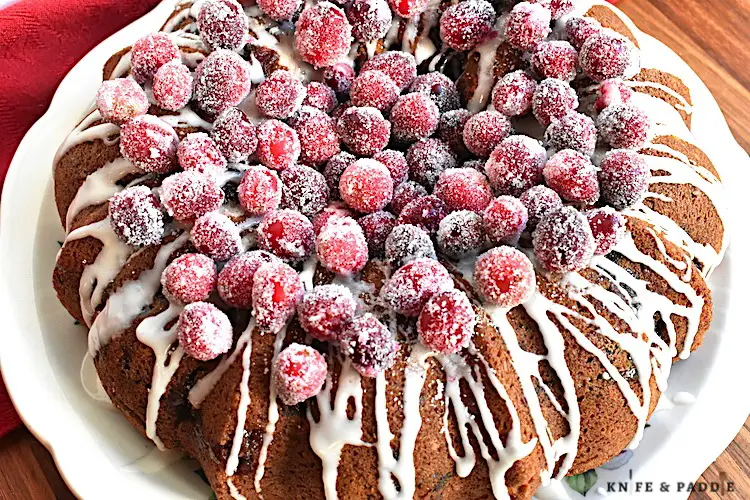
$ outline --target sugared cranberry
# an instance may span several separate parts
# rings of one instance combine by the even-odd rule
[[[563,206],[562,200],[558,194],[547,186],[537,185],[524,192],[519,198],[526,208],[528,212],[528,221],[526,226],[528,230],[533,230],[545,215]]]
[[[357,221],[364,233],[368,245],[369,255],[371,258],[382,257],[385,251],[385,241],[394,228],[396,220],[393,214],[383,211],[379,211],[367,215],[361,218]]]
[[[528,0],[532,3],[537,3],[549,9],[554,20],[559,19],[572,11],[574,7],[574,0]]]
[[[420,258],[425,258],[436,259],[435,249],[429,234],[419,227],[409,224],[401,224],[395,226],[385,240],[385,256],[388,261],[394,268],[398,268],[411,261]]]
[[[332,199],[340,199],[339,186],[340,178],[345,170],[356,161],[356,157],[347,152],[340,152],[328,161],[323,171],[323,174],[326,179]]]
[[[602,27],[598,20],[588,17],[572,17],[567,20],[565,28],[568,39],[576,50],[580,50],[584,43],[591,37],[602,32]]]
[[[547,214],[538,224],[533,234],[533,246],[535,255],[543,267],[552,272],[571,272],[585,268],[593,256],[596,244],[587,219],[582,213],[572,207],[562,207]]]
[[[639,202],[648,189],[651,172],[642,156],[632,150],[612,150],[606,154],[600,165],[599,180],[601,184],[602,200],[616,209],[621,210],[629,207]]]
[[[261,249],[271,252],[280,258],[287,261],[296,261],[301,260],[311,254],[314,244],[314,230],[309,219],[297,211],[289,210],[276,210],[266,214],[257,229],[258,244]]]
[[[648,141],[653,123],[647,113],[639,107],[629,104],[615,104],[604,109],[598,117],[598,126],[603,139],[614,148],[637,149],[643,146]]]
[[[341,340],[341,332],[348,322],[353,319],[357,308],[357,303],[355,298],[347,287],[335,284],[330,284],[316,287],[306,293],[297,308],[300,324],[304,330],[318,340],[326,342]]]
[[[514,7],[507,17],[505,28],[505,37],[507,42],[513,47],[517,49],[527,51],[533,49],[537,44],[545,39],[550,33],[551,13],[548,9],[538,4],[533,4],[529,2],[521,2]]]
[[[597,98],[595,102],[595,108],[596,112],[600,113],[606,108],[612,105],[619,104],[627,104],[631,101],[634,91],[629,87],[620,79],[610,79],[602,82],[597,92]]]
[[[249,21],[241,5],[235,0],[207,0],[202,3],[197,20],[197,26],[202,40],[211,50],[226,49],[236,51],[243,47],[247,41],[249,25]]]
[[[180,166],[185,170],[192,170],[211,175],[218,175],[226,170],[227,162],[216,144],[206,133],[190,133],[181,141],[177,151],[177,155]]]
[[[307,86],[307,92],[304,100],[303,101],[303,105],[313,107],[322,111],[325,113],[329,113],[335,108],[338,103],[336,94],[332,88],[327,85],[320,82],[310,82]]]
[[[321,173],[305,165],[293,165],[281,173],[280,177],[283,184],[282,207],[298,211],[310,219],[314,217],[328,204],[329,198],[328,186],[324,177]]]
[[[217,285],[218,292],[223,301],[231,307],[242,309],[249,309],[252,305],[252,295],[253,279],[256,272],[263,264],[278,261],[276,257],[270,253],[262,250],[254,250],[239,255],[233,258],[223,267],[218,276]]]
[[[191,230],[191,239],[197,250],[209,256],[213,259],[219,261],[225,261],[240,253],[242,246],[240,231],[233,221],[226,216],[217,212],[213,212],[202,216],[197,219]]]
[[[239,162],[247,160],[256,150],[258,143],[255,126],[242,111],[236,108],[229,108],[218,116],[214,123],[211,136],[223,154],[229,162]]]
[[[362,67],[362,72],[373,70],[377,70],[386,74],[401,90],[405,90],[413,81],[417,75],[417,66],[416,61],[413,55],[409,53],[400,51],[386,51],[368,60]]]
[[[477,259],[473,275],[475,283],[479,293],[487,302],[502,307],[511,308],[526,302],[532,295],[536,288],[536,279],[533,265],[527,256],[515,248],[507,246],[501,246],[490,250],[482,255]]]
[[[567,83],[560,80],[550,78],[541,82],[534,93],[533,98],[533,113],[538,122],[544,126],[548,126],[553,119],[559,119],[573,111],[577,108],[579,103],[577,95],[574,89]]]
[[[587,218],[593,235],[596,242],[596,248],[593,255],[605,255],[609,253],[625,235],[627,221],[625,216],[610,207],[605,207],[584,212]]]
[[[355,218],[355,213],[342,202],[333,202],[327,206],[319,213],[315,217],[312,221],[314,231],[317,236],[326,226],[340,218],[345,217]]]
[[[386,0],[354,0],[347,10],[347,17],[352,26],[352,34],[357,40],[365,42],[379,39],[384,37],[391,25],[392,19],[392,14],[390,9]]]
[[[267,120],[260,125],[257,129],[257,138],[258,142],[257,151],[257,157],[262,164],[272,169],[281,171],[295,164],[301,153],[301,145],[296,131],[281,121],[275,120]]]
[[[529,215],[526,206],[517,198],[505,195],[492,200],[483,215],[483,219],[484,227],[489,237],[494,243],[513,244],[517,243],[520,236],[527,226]]]
[[[463,140],[463,133],[466,122],[471,117],[471,113],[465,109],[455,109],[447,112],[441,115],[438,127],[438,137],[450,146],[451,150],[458,156],[463,156],[467,155],[467,150]]]
[[[224,192],[213,178],[196,171],[183,171],[170,176],[163,180],[161,191],[161,200],[168,213],[179,221],[188,221],[218,209],[224,201]]]
[[[393,197],[391,201],[391,210],[397,215],[401,213],[404,207],[416,199],[427,196],[427,190],[422,185],[412,181],[406,181],[395,188]]]
[[[238,188],[238,196],[240,204],[246,213],[250,215],[262,215],[269,211],[277,209],[280,205],[282,197],[282,183],[275,172],[261,165],[247,167]]]
[[[381,295],[388,305],[397,313],[414,317],[418,316],[427,301],[436,294],[445,291],[454,289],[454,284],[450,274],[443,265],[435,260],[427,258],[420,258],[413,260],[397,270],[385,284],[381,290]]]
[[[303,106],[290,122],[298,136],[301,148],[300,160],[308,164],[317,165],[324,163],[340,151],[340,142],[334,120],[322,111],[308,106]]]
[[[552,156],[545,165],[543,172],[547,185],[557,192],[564,199],[568,201],[586,204],[594,204],[600,196],[599,184],[595,167],[589,158],[574,150],[562,150]]]
[[[152,87],[153,94],[157,104],[161,108],[170,111],[177,111],[188,105],[193,93],[193,77],[189,69],[179,60],[173,60],[161,66],[154,76]]]
[[[257,4],[267,16],[276,21],[286,21],[291,20],[294,15],[302,4],[302,0],[258,0]]]
[[[589,37],[581,47],[579,60],[584,73],[592,79],[600,82],[607,79],[624,77],[636,62],[637,50],[629,40],[618,34],[603,32]]]
[[[374,377],[391,367],[394,362],[396,353],[398,349],[398,343],[393,339],[390,331],[369,312],[353,319],[342,332],[341,350],[352,360],[352,365],[364,377]]]
[[[411,224],[422,228],[429,233],[433,234],[437,232],[440,222],[450,211],[449,207],[441,199],[434,195],[430,195],[415,200],[406,205],[401,212],[397,220],[397,224]]]
[[[469,210],[480,213],[488,206],[493,197],[492,190],[486,177],[475,169],[465,167],[448,169],[443,172],[435,186],[433,194],[442,199],[451,210]]]
[[[236,53],[225,49],[220,49],[210,54],[200,63],[195,72],[194,97],[199,107],[211,116],[216,116],[225,110],[239,104],[250,92],[252,85],[252,70],[249,63]]]
[[[500,142],[507,138],[512,130],[511,122],[504,114],[494,111],[483,111],[472,116],[466,123],[463,132],[463,139],[467,149],[480,158],[488,158],[490,154]]]
[[[440,223],[437,235],[437,240],[438,246],[445,255],[454,258],[459,258],[466,254],[479,251],[486,244],[486,235],[481,216],[474,212],[466,210],[461,210],[451,213],[443,219]]]
[[[557,120],[553,120],[545,132],[545,141],[548,147],[558,151],[566,149],[572,149],[590,157],[594,154],[597,140],[597,130],[593,120],[589,116],[576,112],[572,112]]]
[[[380,162],[388,168],[395,186],[400,184],[407,180],[409,172],[409,167],[404,154],[399,151],[393,150],[384,150],[373,155],[373,159]]]
[[[492,152],[485,166],[486,173],[493,188],[500,194],[509,194],[516,197],[531,187],[542,182],[542,170],[547,159],[546,151],[538,141],[530,137],[518,135],[507,138]]]
[[[441,114],[456,109],[460,107],[460,98],[456,86],[452,80],[442,73],[438,72],[431,72],[416,77],[409,88],[409,92],[418,92],[429,96],[438,107]]]
[[[343,63],[337,63],[324,69],[323,76],[325,83],[336,93],[340,95],[348,95],[353,81],[356,75],[354,70],[350,65]]]
[[[174,129],[164,121],[152,115],[140,115],[123,124],[120,131],[120,150],[123,156],[138,168],[146,172],[159,173],[166,173],[173,169],[177,162],[177,151],[179,139]]]
[[[301,106],[306,94],[306,88],[299,79],[290,72],[285,70],[276,70],[258,86],[255,92],[255,102],[258,109],[266,116],[271,118],[284,119],[288,118],[294,114]]]
[[[470,160],[463,163],[463,167],[471,168],[479,172],[484,174],[486,172],[485,168],[486,162],[485,160],[474,159],[476,160]]]
[[[391,108],[398,98],[399,94],[399,89],[396,85],[385,73],[375,70],[369,70],[361,73],[357,76],[352,84],[350,91],[350,97],[353,105],[358,106],[366,106],[373,107],[381,111],[386,111]]]
[[[229,318],[220,310],[212,304],[204,302],[194,302],[186,306],[180,314],[177,324],[177,339],[179,344],[188,356],[201,361],[209,361],[229,351],[233,341],[233,330]]]
[[[532,56],[531,63],[534,70],[538,75],[544,78],[554,78],[565,81],[571,81],[576,77],[578,68],[578,54],[576,50],[569,42],[563,41],[550,41],[539,44],[536,48]]]
[[[170,61],[181,58],[180,50],[168,35],[164,33],[153,33],[145,36],[137,40],[133,46],[131,52],[131,73],[134,79],[139,83],[144,83],[152,79],[157,70],[163,65]]]
[[[400,96],[391,110],[391,120],[394,138],[402,142],[412,142],[429,137],[436,131],[439,122],[440,112],[438,107],[428,95],[417,92]]]
[[[347,217],[343,217],[335,220],[323,227],[318,236],[316,242],[317,253],[321,263],[325,268],[335,273],[345,275],[351,275],[361,270],[368,261],[368,247],[364,233],[355,220]]]
[[[273,371],[275,388],[279,397],[284,404],[289,406],[298,404],[318,394],[325,383],[328,369],[326,360],[318,351],[308,346],[292,343],[281,352],[276,358]]]
[[[473,334],[476,323],[476,315],[471,302],[463,291],[453,290],[436,294],[428,301],[418,317],[417,328],[421,342],[430,349],[446,355],[456,353],[467,346]]]
[[[533,97],[538,85],[536,81],[523,70],[518,70],[504,76],[499,79],[492,92],[492,103],[495,110],[507,116],[521,116],[527,114],[532,108]]]
[[[378,109],[370,107],[351,107],[345,110],[338,120],[336,129],[342,141],[353,153],[364,156],[371,156],[386,147],[390,139],[391,123],[385,119]]]
[[[285,263],[274,261],[260,266],[253,278],[252,297],[253,311],[257,324],[261,329],[275,333],[281,330],[287,321],[293,317],[297,306],[304,294],[304,286],[300,277],[295,270]]]
[[[344,171],[339,184],[339,190],[342,200],[359,212],[369,213],[383,209],[390,201],[393,193],[393,181],[387,168],[381,162],[364,158],[356,161]]]
[[[331,2],[324,1],[305,8],[296,24],[295,48],[302,59],[317,68],[333,65],[349,51],[352,39],[352,28],[342,10]]]
[[[156,244],[161,241],[164,231],[164,216],[157,200],[148,187],[144,186],[134,186],[125,189],[110,198],[108,210],[112,228],[119,238],[127,244],[137,247]]]
[[[410,18],[422,13],[425,9],[430,0],[388,0],[391,7],[396,14],[404,18]]]
[[[451,48],[461,51],[471,50],[491,37],[494,33],[493,26],[496,15],[494,9],[490,3],[484,0],[468,0],[451,6],[444,11],[440,19],[440,37]]]
[[[119,78],[114,80],[107,80],[102,83],[97,93],[96,101],[98,109],[103,119],[112,123],[121,124],[137,116],[143,115],[148,112],[149,104],[147,96],[145,92],[135,80],[128,78]]]
[[[447,169],[456,167],[457,161],[448,144],[438,139],[430,138],[418,142],[411,146],[407,152],[406,157],[407,163],[409,167],[409,178],[428,187],[434,186],[441,174]]]
[[[171,262],[165,269],[161,277],[161,282],[165,296],[170,300],[181,304],[185,304],[207,300],[216,285],[217,275],[216,265],[210,257],[202,254],[191,253],[182,255]]]

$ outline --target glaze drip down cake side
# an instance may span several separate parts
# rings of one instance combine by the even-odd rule
[[[66,235],[52,278],[62,305],[89,330],[87,343],[100,379],[113,405],[157,447],[178,450],[198,459],[218,498],[530,498],[542,484],[596,468],[639,442],[675,361],[687,358],[700,344],[712,320],[712,298],[706,280],[721,261],[727,243],[719,173],[690,134],[693,102],[689,87],[660,63],[660,52],[644,50],[631,21],[605,2],[537,1],[354,0],[342,6],[328,2],[201,0],[179,4],[160,32],[145,36],[109,58],[95,105],[57,151],[54,173],[55,200]]]

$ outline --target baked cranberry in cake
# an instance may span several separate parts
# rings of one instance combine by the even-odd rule
[[[177,322],[177,339],[180,346],[188,356],[201,361],[209,361],[229,351],[232,345],[233,337],[232,325],[227,315],[212,304],[204,302],[194,302],[184,307]]]
[[[253,279],[256,272],[263,264],[279,261],[277,257],[270,253],[262,250],[253,250],[234,257],[220,270],[217,281],[217,289],[220,297],[229,306],[241,309],[250,309],[252,305],[252,295]]]
[[[385,252],[385,243],[387,238],[395,227],[396,219],[394,215],[388,212],[383,211],[379,211],[367,215],[357,220],[357,222],[362,229],[366,239],[370,258],[383,257]]]
[[[244,112],[236,108],[229,108],[220,114],[214,122],[211,137],[217,145],[219,149],[229,162],[241,162],[246,160],[256,151],[258,143],[256,128]]]
[[[490,250],[479,257],[476,262],[473,277],[479,293],[488,303],[507,308],[512,308],[525,302],[532,296],[536,289],[536,277],[533,265],[527,256],[515,248],[508,246],[501,246]]]
[[[492,4],[484,0],[469,0],[450,6],[444,11],[440,19],[440,37],[449,47],[460,51],[471,50],[488,39],[495,34],[493,27],[496,15]]]
[[[427,190],[422,185],[412,181],[406,181],[395,188],[393,197],[390,205],[391,209],[396,215],[400,214],[405,206],[417,199],[428,195]]]
[[[158,201],[147,186],[134,186],[126,188],[109,199],[108,212],[112,229],[119,239],[132,246],[137,247],[157,244],[161,241],[164,233],[164,215]]]
[[[152,115],[142,115],[135,117],[124,124],[120,130],[120,150],[123,156],[138,168],[146,172],[155,173],[167,173],[177,165],[177,152],[179,139],[174,129],[164,121]]]
[[[440,222],[450,211],[450,210],[443,200],[433,195],[419,198],[411,202],[404,207],[397,218],[397,224],[411,224],[422,228],[430,234],[436,233]]]
[[[355,210],[365,213],[375,212],[382,209],[390,202],[393,192],[393,181],[387,168],[381,163],[375,160],[365,158],[356,161],[344,171],[339,184],[339,190],[342,200]]]
[[[431,138],[427,138],[414,144],[407,150],[406,159],[409,169],[409,178],[429,188],[433,187],[441,175],[446,169],[457,167],[457,160],[449,145],[439,139]]]
[[[145,36],[139,39],[134,43],[130,53],[131,74],[136,81],[142,84],[151,80],[158,69],[163,65],[172,60],[179,60],[181,56],[180,50],[170,37],[164,33],[153,33]]]
[[[546,186],[538,185],[529,189],[520,195],[519,199],[527,209],[528,215],[527,229],[533,230],[545,215],[563,206],[562,198],[553,190]]]
[[[481,216],[475,212],[467,210],[459,210],[450,213],[440,222],[436,237],[437,243],[442,253],[452,258],[459,258],[467,254],[478,252],[486,243],[487,238]]]
[[[389,263],[396,268],[400,267],[409,262],[418,258],[427,258],[436,259],[435,249],[429,234],[422,228],[409,224],[397,224],[384,241],[385,256]]]
[[[198,251],[202,253],[206,254],[216,261],[225,261],[240,253],[242,249],[242,243],[239,229],[235,223],[225,215],[216,212],[212,212],[198,218],[195,222],[191,230],[191,240]]]
[[[303,101],[303,105],[312,107],[320,110],[326,113],[331,113],[338,103],[335,91],[329,86],[320,82],[311,82],[307,84],[307,90],[306,95]]]
[[[454,284],[450,274],[443,265],[433,259],[427,258],[417,258],[407,263],[393,273],[381,290],[381,296],[394,311],[400,314],[414,317],[418,316],[427,301],[437,293],[454,289]]]
[[[427,138],[435,132],[439,123],[440,113],[439,108],[428,95],[417,92],[400,96],[392,108],[390,117],[394,138],[402,142],[414,142],[418,140]]]
[[[368,247],[364,232],[354,219],[347,217],[341,217],[328,223],[321,229],[316,241],[317,254],[321,264],[327,269],[338,274],[349,276],[361,270],[368,261]]]
[[[223,111],[239,104],[248,94],[252,87],[252,70],[249,63],[236,53],[225,49],[220,49],[210,54],[200,63],[195,72],[194,97],[199,107],[211,116],[217,116]]]
[[[453,290],[435,294],[426,304],[419,315],[417,326],[420,341],[431,350],[447,355],[456,353],[467,346],[473,334],[476,323],[476,314],[469,299],[463,291]]]
[[[594,154],[597,140],[597,130],[593,120],[589,116],[576,112],[572,112],[559,119],[554,119],[547,129],[544,137],[546,145],[550,148],[559,151],[566,149],[571,149],[577,151],[586,156],[590,157]]]
[[[366,313],[353,319],[342,332],[341,350],[350,358],[355,369],[364,377],[374,377],[388,369],[393,365],[398,348],[398,344],[392,337],[391,333],[386,326],[370,313]]]
[[[355,154],[366,156],[371,156],[386,147],[389,141],[391,132],[391,123],[383,117],[382,113],[378,109],[371,107],[350,107],[344,111],[338,120],[336,128],[338,135],[349,150]]]
[[[648,141],[651,132],[652,122],[645,110],[631,104],[614,104],[604,109],[599,116],[597,122],[600,133],[604,140],[614,148],[637,149],[641,147]]]
[[[504,114],[494,111],[483,111],[474,115],[467,120],[463,130],[463,141],[467,149],[480,158],[488,158],[490,154],[498,144],[509,136],[512,130],[511,122]]]
[[[297,307],[298,318],[303,329],[314,338],[321,341],[330,342],[341,340],[341,334],[344,327],[354,318],[357,307],[357,302],[351,291],[345,286],[334,284],[329,284],[315,287],[306,293]]]
[[[447,169],[441,174],[435,186],[433,194],[442,199],[451,210],[470,210],[481,214],[493,198],[492,190],[486,177],[475,169],[463,167]]]
[[[572,81],[576,77],[578,69],[578,54],[576,50],[569,42],[563,41],[551,41],[541,43],[536,47],[532,55],[531,64],[534,71],[540,76],[544,78],[554,78],[565,81]]]
[[[193,77],[188,67],[183,64],[180,60],[172,60],[159,68],[153,77],[152,90],[155,101],[160,108],[170,111],[178,111],[189,104],[193,94]]]
[[[286,261],[299,261],[310,255],[313,249],[315,236],[312,224],[307,217],[294,210],[277,210],[266,213],[257,229],[258,246],[262,249],[270,252]]]
[[[282,183],[275,172],[261,165],[247,167],[243,175],[237,191],[240,204],[245,212],[251,216],[262,215],[269,211],[277,209],[280,205],[282,197]]]
[[[395,51],[386,51],[366,61],[362,67],[361,72],[373,70],[377,70],[385,73],[402,90],[408,88],[417,76],[417,64],[413,55],[407,52]]]
[[[350,97],[351,101],[354,106],[367,106],[375,108],[381,111],[386,111],[391,108],[398,98],[400,93],[399,89],[393,81],[383,72],[375,70],[361,72],[353,81],[350,91]]]
[[[252,293],[253,311],[258,327],[268,332],[275,333],[279,332],[294,315],[297,305],[302,299],[304,292],[304,287],[300,277],[296,271],[287,264],[278,261],[274,261],[260,266],[253,278]]]
[[[296,405],[318,394],[326,381],[328,366],[324,356],[311,347],[293,343],[279,353],[274,362],[273,377],[278,396],[285,405]]]
[[[517,196],[543,180],[542,170],[547,160],[547,152],[538,141],[530,137],[518,135],[510,137],[501,142],[491,154],[485,165],[486,174],[492,186],[498,194],[506,194]]]
[[[169,214],[179,221],[189,221],[220,208],[224,201],[224,193],[214,178],[193,170],[189,170],[174,174],[164,179],[160,193],[162,203]]]
[[[502,113],[507,116],[521,116],[527,114],[532,108],[533,97],[536,91],[538,84],[529,74],[522,70],[517,70],[506,75],[499,79],[492,91],[492,103],[495,110]]]
[[[177,156],[179,164],[184,170],[194,170],[206,174],[214,176],[226,171],[227,162],[215,142],[205,133],[199,132],[187,135],[180,143],[177,152]]]
[[[385,36],[392,23],[392,14],[389,6],[387,0],[354,0],[347,9],[347,17],[352,26],[352,33],[355,39],[365,42],[382,38]]]
[[[342,10],[331,2],[324,1],[305,8],[297,21],[294,41],[297,52],[302,59],[317,68],[330,66],[336,63],[349,51],[352,39],[352,28]]]
[[[439,72],[430,72],[416,77],[409,88],[409,92],[418,92],[429,96],[438,107],[441,114],[456,109],[460,107],[460,98],[454,82],[444,74]]]
[[[306,94],[306,88],[298,78],[288,71],[284,70],[276,70],[261,83],[255,91],[255,103],[258,109],[266,116],[271,118],[284,119],[288,118],[294,114],[301,107]]]
[[[541,219],[533,233],[533,242],[534,254],[542,266],[549,271],[556,272],[571,272],[586,268],[595,252],[596,243],[587,219],[582,213],[572,207],[562,207],[548,213]]]
[[[520,199],[512,196],[504,195],[492,200],[486,209],[483,214],[483,219],[484,227],[488,236],[493,243],[512,244],[516,244],[521,234],[526,228],[529,218],[529,213],[527,208]]]
[[[600,193],[596,169],[589,158],[576,151],[568,150],[559,151],[549,159],[544,167],[543,174],[547,185],[557,192],[562,198],[568,201],[586,204],[593,204],[599,199]]]
[[[202,254],[192,253],[179,256],[166,267],[161,276],[161,283],[164,295],[171,301],[181,304],[185,304],[207,300],[216,285],[217,275],[216,265],[210,257]]]
[[[538,3],[522,2],[513,7],[508,15],[505,24],[505,37],[507,42],[513,47],[517,49],[527,51],[533,49],[536,45],[544,40],[551,32],[550,25],[552,18],[550,11]]]
[[[567,83],[557,79],[549,78],[540,83],[535,91],[533,96],[532,107],[534,116],[541,125],[548,126],[555,119],[559,119],[572,112],[578,107],[579,103],[577,95],[574,89]]]
[[[149,108],[148,98],[145,92],[142,88],[135,80],[128,78],[119,78],[112,80],[107,80],[102,83],[97,93],[96,101],[97,107],[103,120],[118,124],[122,124],[138,116],[146,114]]]
[[[622,210],[639,202],[648,189],[651,172],[647,165],[645,160],[639,153],[629,150],[610,150],[600,163],[599,180],[601,184],[602,200],[616,209]]]
[[[625,235],[627,221],[624,215],[616,211],[610,207],[595,209],[584,212],[587,218],[596,243],[594,255],[605,255],[609,253]]]
[[[240,49],[247,43],[249,24],[248,19],[241,5],[235,0],[204,0],[197,17],[197,24],[201,39],[211,50],[226,49],[235,51]]]
[[[296,131],[281,121],[272,119],[264,122],[257,127],[257,155],[258,159],[261,163],[269,168],[276,170],[281,171],[295,164],[299,158],[301,153],[301,146],[299,138]]]

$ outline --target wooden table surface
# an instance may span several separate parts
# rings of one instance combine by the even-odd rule
[[[672,48],[693,68],[709,87],[722,109],[738,142],[746,151],[750,151],[750,51],[746,48],[750,39],[750,0],[623,0],[619,5],[642,30],[656,37]],[[59,474],[49,453],[25,428],[17,430],[0,440],[0,499],[59,499],[74,498]],[[735,440],[711,467],[701,477],[701,481],[720,483],[733,482],[735,491],[719,493],[692,493],[690,500],[724,499],[739,500],[750,498],[750,420],[749,418]]]

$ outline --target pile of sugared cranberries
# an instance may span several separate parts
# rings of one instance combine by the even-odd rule
[[[307,292],[297,307],[298,317],[302,328],[316,339],[322,341],[340,341],[342,330],[355,315],[357,307],[356,299],[347,287],[335,284],[316,286],[312,291]]]
[[[493,6],[485,0],[466,0],[450,7],[443,12],[440,21],[440,35],[443,41],[451,48],[461,51],[472,49],[492,36],[494,23],[496,15]]]
[[[528,219],[526,227],[531,230],[535,228],[541,219],[549,213],[563,206],[562,198],[553,190],[546,186],[538,185],[529,189],[520,195],[519,199],[527,209],[528,215]]]
[[[427,138],[435,132],[439,123],[440,113],[439,108],[429,96],[420,92],[416,92],[400,96],[392,108],[390,116],[393,136],[399,141],[408,143]]]
[[[122,124],[137,116],[143,115],[148,112],[149,106],[147,95],[140,85],[135,80],[128,78],[119,78],[117,79],[104,81],[98,90],[96,100],[97,106],[102,118],[107,121],[117,124]]]
[[[301,149],[300,160],[306,164],[317,165],[324,163],[340,152],[340,142],[334,120],[323,112],[315,108],[303,106],[290,122],[297,133]]]
[[[605,255],[610,252],[625,235],[627,221],[625,216],[610,207],[605,207],[584,212],[587,218],[596,243],[594,255]]]
[[[330,223],[340,218],[345,217],[355,218],[356,214],[342,202],[333,202],[325,207],[320,213],[316,215],[312,222],[315,234],[317,235]]]
[[[388,144],[391,133],[391,123],[383,117],[382,113],[378,109],[371,107],[350,107],[344,111],[337,121],[337,131],[341,140],[352,153],[364,156],[370,156],[384,149]]]
[[[264,330],[275,333],[281,330],[289,319],[294,315],[296,308],[304,293],[304,287],[300,277],[295,270],[288,265],[278,261],[274,261],[260,266],[253,277],[252,296],[253,312],[258,326]]]
[[[173,60],[178,60],[182,57],[179,48],[166,33],[157,33],[147,35],[137,40],[133,46],[130,53],[131,67],[131,74],[136,81],[142,84],[151,80],[159,68],[165,64]]]
[[[306,95],[302,105],[313,107],[322,111],[325,113],[331,113],[338,103],[336,94],[332,87],[320,82],[313,81],[313,82],[308,83]]]
[[[413,201],[419,198],[427,196],[427,190],[422,185],[412,181],[406,181],[395,188],[392,200],[390,206],[393,213],[399,215],[406,206]]]
[[[328,366],[324,356],[311,347],[293,343],[279,353],[274,362],[273,371],[274,383],[278,396],[285,405],[296,405],[318,394],[322,388],[326,380]]]
[[[350,48],[352,37],[352,29],[343,10],[330,2],[325,1],[316,4],[312,4],[304,9],[296,24],[295,48],[302,59],[317,68],[330,66],[346,55]]]
[[[187,304],[207,300],[216,285],[217,277],[216,263],[207,255],[191,253],[182,255],[171,262],[162,273],[161,282],[164,294],[169,300],[183,304]]]
[[[402,152],[394,150],[384,150],[373,155],[373,159],[383,164],[389,171],[395,187],[408,180],[409,170],[407,161],[404,154]]]
[[[396,312],[403,315],[416,317],[430,298],[440,292],[453,289],[454,284],[450,274],[443,265],[435,260],[427,258],[417,258],[397,270],[384,285],[381,290],[381,295],[387,304]]]
[[[574,89],[566,82],[552,78],[548,78],[540,83],[534,93],[532,103],[533,114],[539,123],[544,126],[548,125],[555,119],[559,119],[572,112],[578,107],[579,103],[577,95]]]
[[[217,288],[219,295],[225,303],[232,307],[242,309],[250,309],[252,305],[252,291],[255,272],[263,265],[272,262],[276,262],[280,260],[272,254],[262,250],[254,250],[234,257],[223,267],[218,276],[217,283]]]
[[[477,259],[473,275],[479,294],[490,303],[502,307],[510,308],[526,302],[536,290],[536,278],[533,265],[527,256],[515,248],[507,246],[492,248]]]
[[[410,224],[398,224],[391,231],[387,237],[384,244],[385,257],[395,268],[400,267],[413,260],[420,258],[427,258],[436,259],[435,249],[428,233],[421,228]]]
[[[600,23],[596,19],[588,17],[572,17],[567,20],[565,28],[568,39],[575,49],[580,50],[584,43],[591,37],[600,33],[603,29]]]
[[[348,95],[351,85],[355,77],[355,71],[351,66],[345,63],[337,63],[324,69],[323,74],[324,83],[331,88],[339,97]]]
[[[164,217],[163,212],[156,198],[147,186],[134,186],[125,189],[112,197],[109,201],[109,216],[112,228],[119,238],[126,243],[132,246],[138,247],[157,244],[161,241],[164,233]]]
[[[341,349],[351,360],[354,367],[363,377],[375,377],[392,366],[399,345],[392,337],[391,333],[386,326],[370,313],[352,319],[342,333]]]
[[[473,334],[476,323],[476,315],[469,299],[464,292],[457,290],[453,290],[435,294],[426,304],[419,316],[417,324],[417,329],[422,343],[434,351],[444,354],[453,354],[467,346]]]
[[[302,0],[258,0],[257,4],[265,14],[275,21],[286,21],[291,20],[293,16],[297,11],[302,3]]]
[[[430,72],[416,77],[409,88],[409,92],[418,92],[429,96],[438,107],[439,111],[443,113],[459,108],[460,104],[460,98],[456,86],[452,80],[442,73],[438,72]]]
[[[446,169],[457,167],[457,160],[449,145],[439,139],[429,138],[416,143],[409,148],[406,155],[406,159],[409,169],[409,178],[429,188],[433,187],[441,175]]]
[[[276,170],[283,170],[295,164],[299,158],[301,153],[301,145],[296,131],[283,122],[273,119],[263,122],[257,129],[257,156],[261,163],[269,168]]]
[[[409,87],[417,76],[417,64],[413,55],[405,52],[397,51],[386,51],[368,60],[362,67],[362,72],[373,70],[377,70],[386,74],[402,91]]]
[[[641,147],[648,141],[651,131],[652,123],[650,118],[644,110],[631,104],[614,104],[604,109],[598,117],[598,125],[599,131],[604,140],[614,148],[637,149]]]
[[[214,122],[211,137],[217,145],[219,149],[229,162],[239,162],[247,160],[251,154],[255,153],[258,143],[255,125],[250,121],[246,114],[236,108],[229,108],[218,116]]]
[[[400,93],[399,89],[389,76],[382,72],[375,70],[361,72],[353,81],[350,91],[350,98],[353,105],[362,107],[366,106],[373,107],[381,111],[388,111],[395,103]]]
[[[214,305],[206,302],[194,302],[186,306],[180,314],[177,324],[177,337],[179,344],[188,356],[201,361],[209,361],[229,351],[232,345],[233,337],[232,325],[228,317]]]
[[[572,112],[559,119],[553,120],[545,132],[545,141],[547,146],[557,151],[568,149],[572,149],[590,157],[594,154],[597,140],[597,130],[595,125],[593,119],[586,115],[576,112]]]
[[[294,210],[277,210],[266,213],[257,228],[257,238],[259,247],[274,254],[283,260],[292,261],[298,261],[307,257],[313,250],[315,233],[312,224],[307,217]]]
[[[472,115],[468,110],[461,108],[460,109],[452,110],[442,114],[439,122],[437,134],[440,139],[446,143],[457,156],[468,156],[468,151],[463,140],[463,131],[466,123]]]
[[[375,258],[384,256],[386,239],[391,233],[395,226],[396,220],[393,214],[383,211],[379,211],[367,215],[361,218],[357,221],[364,233],[367,243],[370,257]]]
[[[629,104],[634,92],[622,79],[610,79],[601,83],[597,93],[597,98],[595,102],[595,109],[597,113],[601,113],[607,107],[618,104]]]

